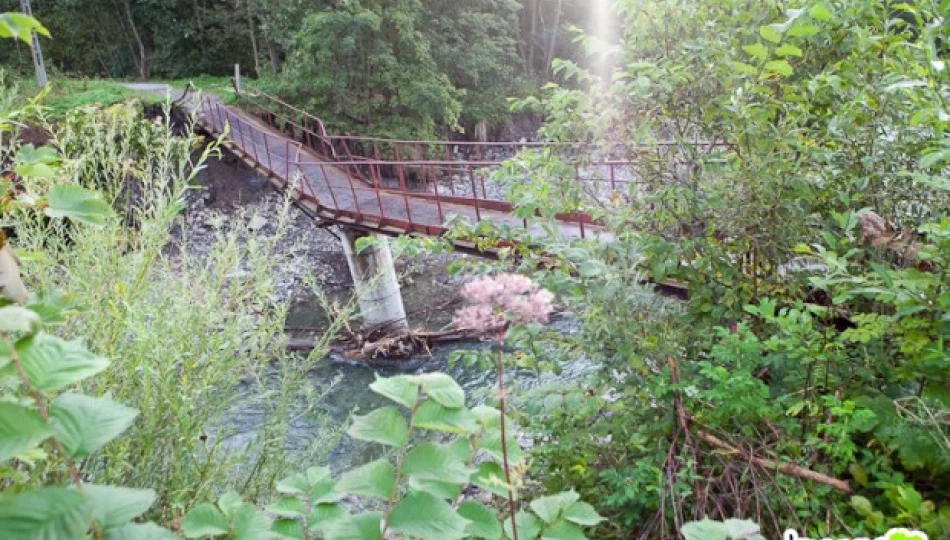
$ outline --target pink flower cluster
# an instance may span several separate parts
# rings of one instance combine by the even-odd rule
[[[453,322],[457,328],[485,332],[502,329],[507,321],[514,324],[541,323],[547,322],[552,309],[553,294],[546,290],[540,288],[529,279],[523,276],[514,274],[502,274],[497,276],[478,279],[465,285],[462,290],[462,296],[472,304],[457,311]]]

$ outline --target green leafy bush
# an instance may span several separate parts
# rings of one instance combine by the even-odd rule
[[[691,520],[755,516],[767,537],[794,526],[812,536],[874,536],[893,526],[916,528],[938,537],[950,528],[950,493],[946,491],[948,286],[946,147],[948,71],[945,67],[946,2],[929,1],[897,6],[890,2],[669,2],[616,2],[624,31],[612,79],[604,81],[570,61],[559,62],[559,70],[584,88],[547,88],[545,135],[554,140],[592,142],[592,159],[630,159],[623,175],[634,181],[598,198],[572,181],[573,172],[544,151],[519,156],[504,173],[521,217],[551,219],[554,212],[586,211],[610,234],[611,242],[569,242],[555,235],[517,251],[517,262],[559,296],[582,324],[575,336],[542,336],[561,360],[583,357],[599,367],[578,388],[543,388],[527,397],[522,423],[550,442],[533,451],[548,490],[572,486],[621,527],[601,526],[601,535],[665,538]],[[680,284],[689,300],[680,305],[653,297],[642,281]]]

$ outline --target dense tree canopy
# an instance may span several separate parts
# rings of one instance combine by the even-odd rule
[[[313,0],[45,0],[34,3],[33,10],[56,38],[45,43],[52,71],[71,76],[139,78],[189,78],[201,75],[228,76],[237,62],[250,76],[279,78],[279,92],[342,125],[341,129],[396,135],[424,136],[436,129],[472,132],[477,125],[498,126],[506,124],[507,98],[528,93],[551,75],[550,66],[553,57],[573,57],[575,46],[568,34],[571,25],[584,25],[589,10],[586,2],[576,0]],[[22,44],[0,52],[0,64],[21,72],[32,69],[28,47]],[[0,0],[0,11],[19,10],[18,0]]]

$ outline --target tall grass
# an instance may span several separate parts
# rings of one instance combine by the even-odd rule
[[[110,110],[74,112],[55,133],[72,181],[100,188],[111,201],[122,201],[120,215],[101,228],[56,224],[36,218],[20,230],[17,243],[21,251],[43,253],[24,262],[25,274],[36,291],[60,289],[70,296],[80,311],[61,330],[66,337],[85,337],[91,349],[112,359],[109,370],[87,382],[85,391],[92,394],[112,393],[116,400],[142,411],[131,429],[98,455],[82,464],[82,473],[92,482],[154,488],[160,494],[154,517],[168,524],[194,503],[231,488],[252,499],[269,492],[278,476],[318,460],[333,444],[338,432],[326,430],[314,435],[310,450],[293,455],[285,451],[287,430],[299,415],[316,415],[322,389],[311,387],[305,372],[322,357],[318,352],[305,359],[287,355],[282,325],[288,308],[275,294],[274,276],[285,261],[277,249],[288,221],[289,200],[285,206],[276,235],[264,240],[246,236],[243,230],[222,230],[210,252],[199,257],[189,254],[186,233],[177,245],[169,245],[184,205],[185,193],[200,167],[216,150],[215,145],[206,148],[190,124],[179,137],[168,122],[146,121],[132,108],[121,106]],[[239,429],[242,415],[250,415],[261,428],[238,445],[231,436]]]

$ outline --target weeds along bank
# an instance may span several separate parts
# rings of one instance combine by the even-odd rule
[[[163,524],[176,520],[191,503],[233,487],[252,500],[259,493],[270,493],[274,480],[300,461],[311,464],[331,442],[315,436],[311,452],[288,457],[283,451],[283,436],[291,417],[312,411],[317,392],[302,383],[309,363],[300,358],[286,359],[283,345],[284,297],[274,294],[274,271],[284,263],[276,247],[281,240],[281,225],[272,238],[246,237],[238,230],[223,230],[206,254],[193,256],[185,243],[169,251],[170,234],[179,221],[187,188],[216,146],[196,135],[191,125],[180,131],[161,118],[146,119],[135,103],[73,110],[51,127],[52,144],[62,151],[51,160],[56,182],[76,183],[99,191],[117,212],[96,229],[27,213],[17,228],[15,241],[29,287],[40,295],[58,293],[74,313],[56,333],[66,339],[81,338],[89,349],[112,360],[109,368],[82,385],[90,395],[110,394],[115,401],[141,411],[124,436],[82,463],[83,476],[93,483],[155,488],[158,501],[149,513]],[[263,432],[246,447],[227,446],[229,412],[239,403],[246,406],[252,398],[265,417]],[[31,477],[35,480],[56,472],[56,461],[40,461]]]

